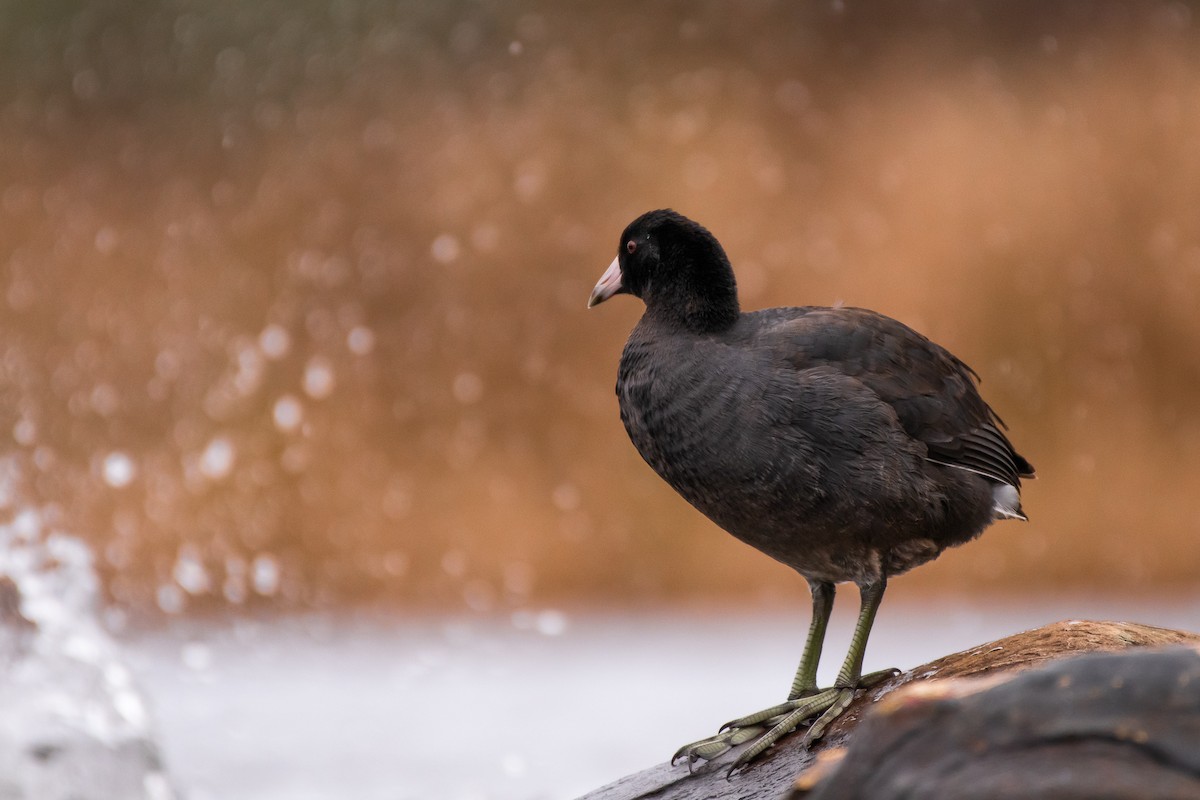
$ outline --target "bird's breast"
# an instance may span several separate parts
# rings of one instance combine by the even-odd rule
[[[783,522],[796,516],[818,491],[811,451],[797,428],[773,424],[772,415],[764,408],[767,390],[737,365],[700,347],[690,353],[660,352],[630,344],[622,358],[617,387],[621,417],[632,443],[648,464],[685,499],[720,526],[743,539],[754,532],[742,530],[748,520],[759,520],[755,528],[761,532],[763,520]]]

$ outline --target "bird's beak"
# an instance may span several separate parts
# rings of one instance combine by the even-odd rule
[[[615,257],[592,291],[588,301],[588,308],[600,304],[614,295],[626,291],[622,281],[622,275],[619,263],[619,257]]]

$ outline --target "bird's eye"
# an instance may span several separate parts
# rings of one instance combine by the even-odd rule
[[[637,243],[633,240],[629,240],[626,245],[626,249],[629,254],[633,254],[637,248]]]

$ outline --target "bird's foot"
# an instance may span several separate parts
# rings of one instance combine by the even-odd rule
[[[816,690],[812,693],[725,723],[716,735],[685,745],[676,752],[671,760],[672,765],[681,758],[687,758],[689,769],[699,760],[711,761],[737,746],[749,742],[753,743],[734,760],[727,773],[727,778],[745,768],[775,743],[800,726],[808,723],[801,746],[807,748],[822,737],[829,724],[844,712],[858,692],[871,688],[898,674],[898,670],[890,669],[864,675],[854,686],[837,686],[824,690]]]

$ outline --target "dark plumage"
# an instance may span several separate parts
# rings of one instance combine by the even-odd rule
[[[726,531],[799,572],[814,590],[813,630],[789,701],[814,696],[816,663],[836,582],[854,581],[862,589],[865,609],[837,689],[851,690],[861,685],[862,649],[887,578],[933,559],[944,549],[974,539],[997,517],[1025,518],[1019,502],[1020,479],[1033,476],[1033,468],[1009,443],[1001,420],[978,393],[975,373],[951,353],[896,320],[859,308],[791,307],[741,313],[732,269],[722,247],[706,229],[673,211],[661,210],[642,215],[624,230],[616,259],[593,291],[589,307],[621,292],[639,296],[647,306],[622,353],[616,386],[623,423],[639,454],[685,499]],[[689,758],[708,758],[718,736],[691,747]],[[755,755],[787,731],[776,733]]]

